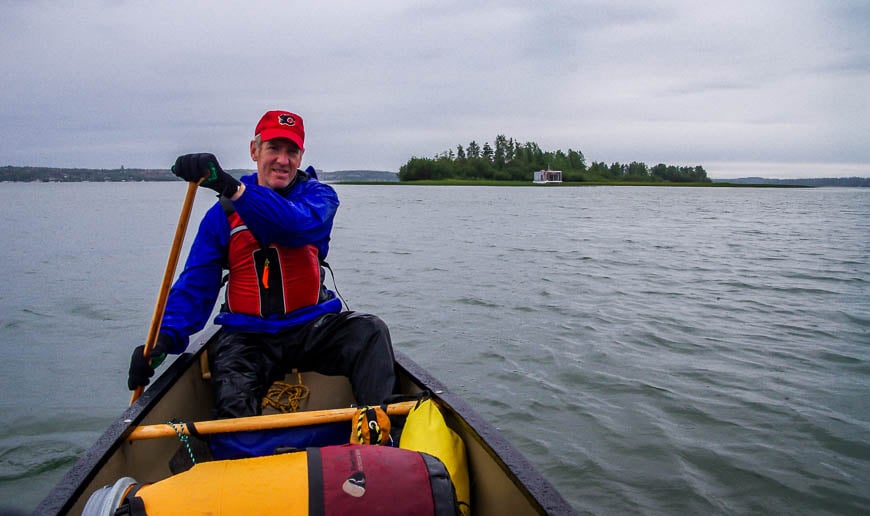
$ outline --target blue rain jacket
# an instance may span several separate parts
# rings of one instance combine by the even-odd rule
[[[277,191],[258,185],[256,173],[240,178],[247,190],[232,204],[259,241],[291,247],[313,244],[318,248],[320,260],[324,260],[328,253],[330,236],[339,201],[336,193],[332,187],[317,180],[315,170],[310,166],[305,173],[308,177],[297,180],[283,196]],[[187,348],[190,336],[204,328],[212,312],[221,289],[230,235],[229,219],[218,201],[204,215],[190,250],[184,269],[170,290],[160,332],[171,336],[174,344],[169,353],[181,353]],[[225,331],[236,331],[276,333],[283,329],[310,321],[323,314],[341,312],[341,300],[333,295],[329,300],[303,308],[286,315],[267,318],[223,312],[216,316],[214,322],[223,326]]]

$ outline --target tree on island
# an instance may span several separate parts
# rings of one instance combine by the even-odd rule
[[[565,181],[584,182],[597,181],[668,182],[711,182],[702,166],[679,166],[659,164],[649,168],[645,163],[633,162],[629,164],[594,162],[587,167],[583,152],[569,148],[567,153],[562,151],[544,151],[534,142],[521,143],[504,135],[497,135],[494,148],[486,141],[482,147],[475,141],[469,142],[467,146],[457,145],[455,152],[451,149],[438,154],[433,158],[412,158],[399,169],[399,181],[463,179],[518,181],[531,181],[533,171],[546,169],[561,170]]]

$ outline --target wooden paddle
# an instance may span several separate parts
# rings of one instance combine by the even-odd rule
[[[349,421],[359,413],[359,408],[342,408],[281,414],[275,414],[198,422],[193,423],[197,433],[202,435],[219,433],[294,427],[337,422]],[[173,427],[167,424],[137,426],[128,437],[130,441],[170,437],[177,437],[178,433]],[[417,404],[416,400],[387,405],[387,415],[406,415]],[[179,433],[186,435],[191,435],[186,423],[181,423],[175,427],[180,427]]]
[[[190,216],[197,188],[204,178],[197,182],[189,182],[186,195],[179,218],[174,238],[155,307],[144,349],[144,355],[147,356],[155,346],[160,326],[166,306],[168,295],[175,272]],[[133,391],[130,403],[132,405],[142,394],[144,387],[140,386]]]

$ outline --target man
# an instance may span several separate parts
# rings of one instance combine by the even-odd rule
[[[394,359],[389,330],[382,320],[372,315],[341,310],[341,300],[323,286],[321,263],[327,256],[333,221],[339,203],[335,190],[317,180],[314,168],[299,171],[304,151],[304,129],[302,117],[286,111],[269,111],[258,122],[249,152],[258,170],[238,181],[222,170],[213,154],[190,154],[179,157],[172,169],[175,175],[192,183],[204,178],[200,186],[216,191],[220,199],[203,217],[183,271],[171,289],[155,347],[146,358],[141,345],[133,352],[128,381],[130,390],[146,384],[167,353],[178,354],[187,348],[189,336],[203,329],[211,313],[221,288],[224,268],[229,270],[225,302],[215,320],[223,329],[209,355],[216,404],[215,418],[229,418],[260,414],[261,400],[271,384],[293,368],[349,377],[358,404],[377,405],[393,392],[395,382]]]

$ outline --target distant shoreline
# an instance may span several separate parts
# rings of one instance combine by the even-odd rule
[[[33,167],[0,166],[0,182],[159,182],[182,181],[166,169],[146,169],[136,168],[100,169]],[[371,181],[398,182],[398,174],[394,172],[366,170],[349,170],[329,172],[317,170],[318,177],[324,181],[359,181],[366,182]],[[227,172],[237,178],[255,172],[255,170],[241,169],[228,169]]]
[[[772,179],[757,177],[738,178],[725,180],[715,179],[708,183],[647,182],[614,181],[594,182],[573,182],[553,183],[542,185],[527,181],[465,180],[427,180],[398,182],[398,173],[385,171],[359,170],[329,171],[317,171],[321,181],[338,184],[384,185],[487,186],[528,186],[551,187],[592,186],[678,186],[703,187],[870,187],[870,178],[852,177],[792,179]],[[91,169],[2,166],[0,170],[0,182],[166,182],[181,181],[167,169],[137,169],[133,168],[105,169]],[[234,169],[226,171],[236,177],[252,173],[252,170]]]
[[[700,183],[660,182],[598,181],[594,182],[569,182],[538,184],[531,181],[464,180],[447,180],[428,180],[393,182],[361,181],[341,181],[336,183],[347,185],[384,185],[407,186],[484,186],[507,187],[527,187],[550,188],[610,186],[630,187],[635,186],[666,187],[692,187],[709,188],[726,187],[749,188],[810,188],[814,186],[800,185],[750,184],[720,182]]]

